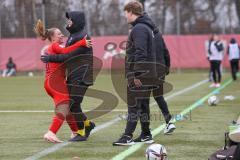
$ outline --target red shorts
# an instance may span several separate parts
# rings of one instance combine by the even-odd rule
[[[60,105],[58,104],[69,103],[70,100],[69,95],[68,89],[66,83],[65,79],[60,80],[59,78],[57,81],[51,81],[48,79],[46,79],[44,85],[44,87],[49,96],[51,96],[53,98],[55,105],[56,106]]]

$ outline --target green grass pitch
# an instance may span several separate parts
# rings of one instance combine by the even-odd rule
[[[23,113],[13,112],[7,113],[2,111],[41,110],[53,110],[53,102],[46,94],[43,87],[43,76],[27,77],[22,77],[4,78],[0,78],[0,160],[13,160],[24,159],[54,145],[43,140],[43,135],[48,129],[53,113]],[[224,132],[228,130],[228,124],[239,116],[240,92],[239,79],[237,82],[233,82],[219,93],[220,103],[214,107],[209,107],[206,102],[201,106],[192,111],[191,116],[191,120],[178,121],[176,124],[177,128],[173,135],[167,136],[161,133],[154,138],[155,142],[162,144],[167,148],[169,159],[174,160],[201,160],[206,159],[213,152],[223,146],[224,142]],[[101,130],[91,135],[87,142],[73,143],[53,153],[40,158],[44,160],[70,160],[77,156],[82,160],[109,160],[129,147],[113,147],[112,142],[118,139],[125,129],[126,120],[122,120],[103,130]],[[172,114],[177,114],[213,90],[208,87],[210,83],[205,84],[181,95],[175,97],[168,101],[169,107]],[[178,74],[176,73],[167,77],[167,81],[173,85],[174,89],[168,95],[192,85],[206,78],[208,74],[200,73],[183,73]],[[124,115],[127,108],[125,103],[120,100],[117,109],[122,111],[113,111],[94,120],[98,126],[103,124],[121,115]],[[116,94],[111,83],[111,79],[109,74],[103,73],[97,77],[96,84],[92,87],[98,89]],[[157,117],[151,121],[151,128],[154,129],[164,123],[160,112],[157,105],[151,106],[151,112]],[[89,110],[94,108],[101,102],[93,98],[85,97],[83,104],[83,109]],[[145,159],[144,155],[147,145],[145,145],[125,159],[130,160],[136,160]],[[65,123],[58,133],[59,138],[66,141],[70,138],[70,129]],[[237,98],[232,101],[225,101],[223,97],[227,95],[232,95]],[[230,74],[226,73],[223,76],[225,80],[230,78]],[[139,125],[134,135],[137,137],[140,131]]]

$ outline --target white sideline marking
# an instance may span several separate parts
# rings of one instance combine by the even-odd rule
[[[0,110],[0,113],[52,113],[55,111],[51,110]]]
[[[0,113],[52,113],[55,111],[53,110],[0,110]],[[115,109],[110,112],[127,112],[127,109]],[[110,110],[96,110],[93,112],[105,112]],[[83,112],[86,112],[91,111],[93,110],[83,110]],[[152,103],[149,105],[153,105],[157,103]]]
[[[55,152],[60,149],[71,144],[73,142],[67,142],[69,141],[61,143],[56,144],[51,147],[45,149],[35,154],[34,155],[27,158],[24,160],[36,160],[45,156],[51,153]],[[121,120],[123,119],[119,117],[116,118],[110,121],[96,127],[92,132],[92,134],[97,132],[98,131],[108,127]],[[76,141],[75,143],[77,143]]]
[[[182,90],[176,92],[165,97],[165,100],[170,100],[172,98],[182,94],[191,90],[207,82],[208,81],[207,79],[202,81],[201,81],[193,85]],[[0,113],[52,113],[55,111],[53,110],[0,110]],[[115,109],[110,112],[127,112],[127,109]],[[156,104],[156,102],[153,102],[149,105],[152,106]],[[101,112],[103,112],[108,110],[95,110]],[[90,110],[82,110],[85,112],[92,111]]]
[[[63,143],[52,145],[54,146],[45,149],[23,160],[38,160],[38,159],[43,157],[49,154],[57,151],[66,146],[70,145],[73,142],[63,142]],[[165,98],[167,100],[171,99],[177,96],[187,92],[209,81],[206,79],[205,79],[190,86],[184,89],[178,91],[170,95]],[[96,132],[108,127],[114,124],[123,119],[123,117],[117,117],[110,121],[102,124],[102,125],[97,126],[92,132],[92,133],[96,133]],[[153,103],[149,104],[152,106],[156,104],[154,101]]]

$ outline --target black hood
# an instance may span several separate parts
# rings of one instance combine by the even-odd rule
[[[130,24],[134,26],[137,25],[135,24],[142,23],[146,25],[152,29],[155,34],[159,32],[159,30],[153,22],[146,12],[144,12],[144,14],[136,19],[135,21]]]
[[[79,32],[80,31],[84,29],[86,21],[85,23],[85,14],[83,12],[77,11],[73,11],[71,12],[66,12],[66,18],[71,19],[73,23],[74,24],[70,27],[67,26],[66,29],[71,33]]]
[[[232,38],[230,41],[231,44],[235,44],[236,43],[236,39]]]

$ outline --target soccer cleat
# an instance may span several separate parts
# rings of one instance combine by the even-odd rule
[[[147,135],[145,136],[141,134],[138,138],[134,139],[134,142],[137,143],[142,143],[140,142],[150,144],[154,143],[154,139],[153,141],[151,133],[150,135]]]
[[[69,140],[71,142],[85,141],[87,140],[87,137],[86,136],[82,136],[79,134],[77,134],[77,135]]]
[[[118,141],[114,142],[113,141],[113,146],[128,146],[136,144],[135,143],[132,138],[132,137],[127,135],[123,135]]]
[[[173,123],[169,123],[165,126],[167,127],[164,129],[164,134],[168,135],[172,133],[173,133],[173,132],[176,128],[176,127]]]
[[[54,143],[61,143],[64,141],[59,140],[56,135],[56,133],[55,135],[52,131],[48,131],[44,136],[44,139],[49,142]]]
[[[85,131],[86,137],[89,137],[90,133],[95,127],[96,126],[94,122],[90,122],[90,125],[85,127]]]

